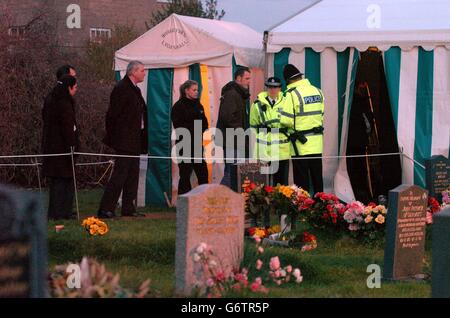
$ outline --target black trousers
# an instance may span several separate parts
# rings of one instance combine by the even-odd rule
[[[273,174],[272,178],[273,182],[272,182],[275,187],[278,184],[283,185],[287,185],[288,183],[289,164],[289,160],[282,160],[277,162],[278,164],[278,170]],[[270,164],[273,165],[273,162]]]
[[[50,219],[69,219],[72,217],[72,213],[74,196],[74,187],[73,178],[69,178],[49,177],[49,194],[48,217]]]
[[[292,160],[293,164],[294,183],[298,186],[309,192],[310,190],[310,183],[309,178],[311,177],[314,193],[323,192],[322,162],[321,158],[316,159],[304,159]],[[314,155],[309,155],[294,157],[293,158],[321,157],[323,154],[312,154]]]
[[[140,158],[134,158],[118,157],[116,159],[111,177],[106,186],[101,201],[99,210],[105,212],[115,212],[118,200],[122,191],[122,216],[132,214],[136,212],[136,206],[135,202],[137,198],[138,185],[139,179],[139,166]]]
[[[188,163],[182,162],[178,164],[180,177],[178,185],[178,195],[180,195],[188,192],[192,189],[190,179],[192,172],[194,171],[197,177],[199,184],[208,184],[208,171],[206,162],[202,161],[201,163]]]

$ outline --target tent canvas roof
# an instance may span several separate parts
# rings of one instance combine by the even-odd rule
[[[115,55],[115,70],[124,70],[129,60],[141,60],[147,68],[182,67],[195,63],[200,63],[212,66],[229,66],[233,53],[237,63],[251,67],[263,67],[264,54],[263,49],[263,35],[243,24],[173,14],[129,44],[117,51]]]
[[[322,0],[269,31],[267,52],[277,52],[284,47],[290,47],[300,52],[304,47],[311,47],[316,51],[320,52],[326,47],[333,47],[339,52],[348,47],[355,47],[363,52],[370,46],[377,46],[380,50],[385,50],[392,46],[399,46],[406,51],[415,46],[421,46],[430,51],[437,46],[445,46],[450,50],[450,1],[446,0],[379,0],[375,1],[371,0]]]

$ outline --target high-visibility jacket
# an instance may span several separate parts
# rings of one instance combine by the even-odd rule
[[[290,159],[290,142],[286,134],[280,133],[280,112],[283,108],[284,100],[283,94],[280,92],[276,102],[272,107],[269,101],[267,92],[261,92],[258,96],[256,100],[252,105],[250,111],[250,126],[256,136],[256,143],[253,148],[253,156],[256,158],[269,161],[273,161],[286,160]]]
[[[321,90],[310,84],[309,79],[303,79],[288,85],[284,94],[285,100],[283,109],[280,113],[280,121],[281,125],[290,129],[291,141],[291,155],[301,155],[322,154],[323,150],[323,126],[324,104],[324,98]]]

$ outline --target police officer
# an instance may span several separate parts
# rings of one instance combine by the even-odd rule
[[[288,85],[285,94],[285,101],[283,109],[281,113],[280,121],[282,125],[290,129],[291,152],[293,159],[293,166],[294,180],[295,184],[308,191],[310,190],[309,177],[311,177],[314,193],[323,192],[322,159],[307,159],[310,157],[321,157],[323,150],[323,130],[324,98],[320,89],[312,85],[308,79],[303,79],[303,74],[293,64],[287,64],[284,68],[283,75]]]
[[[255,130],[256,138],[255,157],[262,160],[272,162],[273,178],[274,185],[280,184],[287,185],[287,174],[290,155],[290,142],[287,134],[287,130],[281,130],[280,119],[280,112],[283,108],[284,98],[281,92],[281,80],[276,77],[269,77],[265,83],[267,90],[260,93],[251,107],[250,114],[250,127]]]

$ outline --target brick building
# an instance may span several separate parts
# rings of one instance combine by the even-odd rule
[[[132,26],[140,35],[147,30],[146,24],[151,20],[152,12],[163,7],[168,0],[0,0],[0,11],[7,11],[12,18],[10,30],[11,35],[19,35],[26,30],[27,25],[40,18],[44,18],[51,27],[48,32],[54,32],[59,45],[69,48],[84,48],[88,41],[98,41],[105,37],[111,37],[115,26]]]

